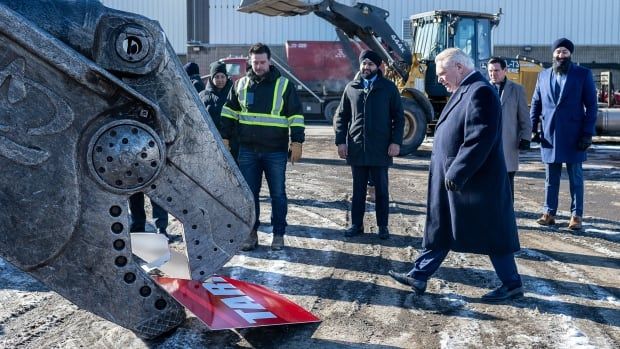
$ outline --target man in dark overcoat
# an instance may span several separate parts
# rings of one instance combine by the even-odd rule
[[[421,252],[409,273],[388,272],[392,277],[400,282],[411,286],[417,294],[424,293],[427,281],[439,267],[449,251],[464,252],[489,255],[493,266],[502,283],[500,287],[481,297],[487,301],[502,301],[523,295],[522,283],[514,258],[514,253],[520,249],[509,181],[502,148],[501,105],[496,91],[480,73],[474,70],[474,62],[461,49],[451,48],[443,51],[435,59],[438,80],[452,95],[437,122],[430,166],[428,188],[427,217]]]
[[[366,193],[369,177],[373,179],[375,187],[375,205],[378,234],[381,239],[389,238],[388,222],[389,208],[388,168],[393,162],[393,157],[399,154],[403,136],[404,119],[403,108],[399,91],[393,82],[384,78],[379,68],[382,62],[381,57],[373,51],[365,50],[359,55],[360,69],[359,76],[346,86],[338,109],[334,117],[335,139],[339,156],[351,166],[353,181],[353,190],[351,210],[352,225],[345,231],[345,236],[350,237],[364,233],[363,221],[366,199]]]

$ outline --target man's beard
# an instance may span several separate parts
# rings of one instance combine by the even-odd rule
[[[564,75],[567,74],[571,64],[571,57],[567,57],[561,60],[554,58],[553,63],[553,70],[556,74],[560,74]]]
[[[377,75],[378,69],[370,72],[366,72],[365,70],[362,70],[360,73],[361,77],[368,80],[373,78],[373,77]]]

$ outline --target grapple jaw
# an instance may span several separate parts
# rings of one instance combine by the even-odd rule
[[[238,10],[238,11],[248,13],[257,13],[269,16],[285,16],[306,15],[315,11],[318,5],[328,2],[325,0],[242,0]]]
[[[185,310],[141,269],[132,253],[128,216],[128,196],[142,191],[183,223],[190,277],[204,280],[234,256],[249,233],[255,220],[252,194],[222,143],[217,131],[158,24],[143,17],[106,8],[94,1],[22,1],[0,0],[0,189],[0,256],[30,274],[75,304],[104,318],[134,331],[141,337],[151,338],[173,329],[185,320]]]

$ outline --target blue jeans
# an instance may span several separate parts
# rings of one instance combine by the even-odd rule
[[[583,217],[584,187],[582,162],[576,163],[566,163],[566,166],[569,179],[569,185],[571,197],[571,215],[576,216]],[[552,215],[556,215],[558,204],[558,199],[562,166],[562,163],[545,163],[546,174],[545,185],[545,195],[544,212]]]
[[[260,210],[259,198],[262,182],[262,176],[264,172],[269,189],[272,207],[271,218],[271,223],[274,235],[284,235],[287,224],[286,222],[287,208],[287,198],[285,190],[285,175],[287,159],[288,155],[287,152],[257,152],[242,145],[239,150],[238,161],[240,171],[251,189],[254,196],[256,219],[253,229],[257,229],[260,224],[259,218]]]
[[[449,252],[449,249],[438,249],[434,250],[428,249],[424,249],[414,263],[414,268],[407,274],[415,279],[426,282],[435,272],[439,267]],[[513,253],[502,255],[490,255],[489,257],[496,273],[502,284],[510,288],[522,286],[522,282],[519,274],[517,268]]]

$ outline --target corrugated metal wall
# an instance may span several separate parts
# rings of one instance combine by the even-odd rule
[[[578,45],[620,45],[620,0],[597,0],[588,2],[581,0],[548,1],[534,0],[414,0],[410,1],[386,0],[365,0],[364,2],[384,8],[391,13],[388,21],[397,33],[402,34],[402,21],[412,14],[438,9],[449,9],[495,13],[501,8],[504,14],[500,24],[494,33],[494,41],[496,45],[548,45],[558,37],[567,36]],[[246,14],[235,11],[241,0],[211,0],[209,19],[210,44],[249,44],[260,41],[270,44],[280,44],[287,40],[338,40],[330,24],[314,15],[287,18],[279,17],[268,17],[255,14]],[[352,0],[340,0],[341,3],[352,4]]]
[[[185,0],[102,0],[103,4],[108,7],[128,12],[133,12],[158,21],[164,30],[171,44],[178,55],[185,55],[187,52],[187,4]]]

